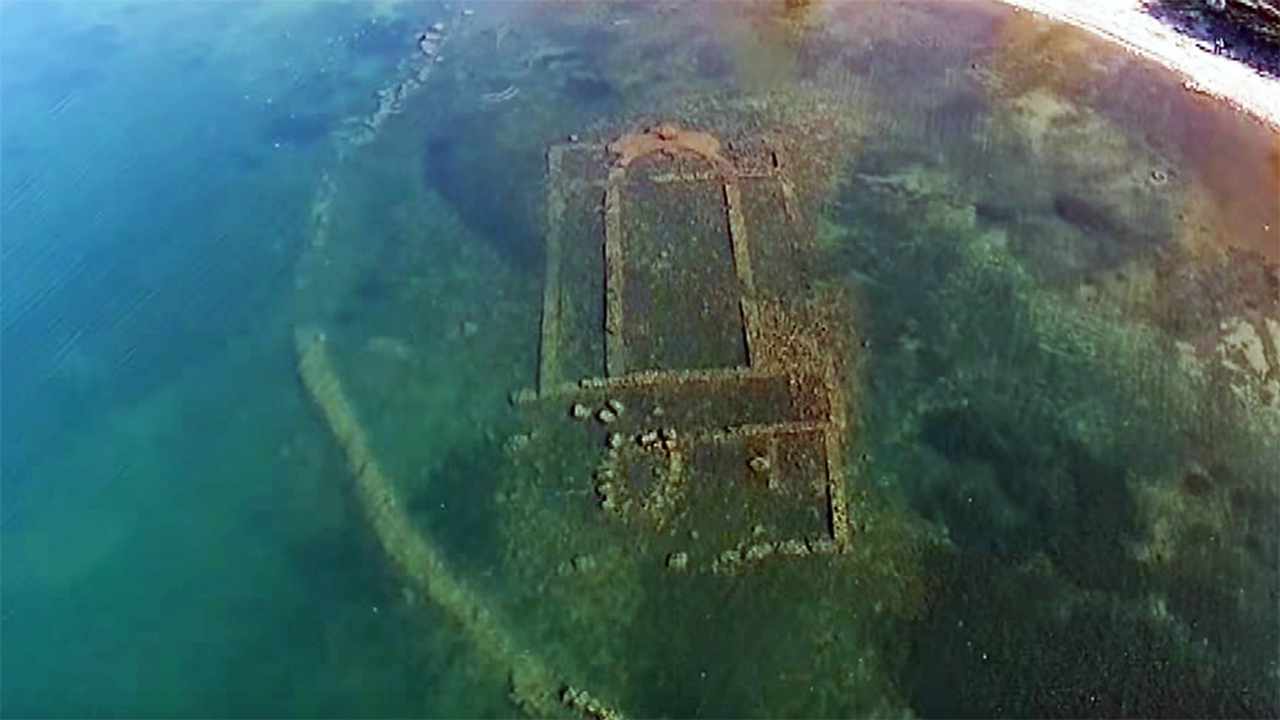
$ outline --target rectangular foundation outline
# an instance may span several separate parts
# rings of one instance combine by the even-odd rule
[[[626,350],[623,326],[624,256],[621,222],[621,193],[625,170],[615,167],[610,169],[606,188],[605,203],[605,296],[606,374],[611,377],[621,377],[626,371]]]
[[[740,285],[740,312],[747,349],[747,366],[696,370],[644,370],[628,374],[624,333],[623,296],[624,282],[624,241],[621,220],[625,167],[611,166],[604,187],[604,235],[603,242],[605,273],[605,377],[566,382],[560,378],[559,355],[562,303],[560,275],[563,250],[561,230],[566,203],[560,182],[563,153],[573,148],[600,149],[604,146],[552,145],[548,150],[547,267],[544,287],[540,361],[537,393],[526,390],[512,394],[513,402],[520,403],[551,397],[569,397],[585,391],[709,382],[732,382],[752,378],[771,378],[788,373],[762,369],[756,353],[762,340],[746,222],[742,209],[740,180],[772,178],[780,183],[786,219],[796,221],[794,187],[784,173],[778,151],[773,150],[772,168],[764,172],[727,172],[717,176],[700,173],[658,175],[650,178],[654,183],[721,181],[735,273]],[[768,437],[772,466],[780,436],[802,433],[821,433],[823,438],[828,511],[833,549],[838,553],[847,550],[851,534],[843,475],[842,433],[846,425],[844,399],[835,382],[835,367],[828,359],[823,378],[831,414],[824,420],[744,425],[693,433],[688,438],[694,442],[721,442],[749,437]]]
[[[561,312],[560,277],[562,248],[561,227],[565,205],[560,183],[561,164],[565,148],[560,145],[552,145],[547,152],[547,222],[545,245],[546,267],[545,271],[537,388],[539,395],[543,395],[559,381],[559,350],[561,326],[560,319]]]

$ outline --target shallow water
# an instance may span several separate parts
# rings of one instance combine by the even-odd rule
[[[1280,545],[1280,240],[1280,144],[1264,127],[1183,90],[1178,79],[1082,34],[994,4],[822,2],[788,12],[783,3],[703,4],[635,4],[429,4],[53,4],[5,8],[3,32],[3,574],[0,706],[8,715],[442,715],[576,714],[561,691],[570,685],[631,716],[1273,715],[1280,711]],[[602,375],[603,165],[567,153],[562,175],[547,175],[548,146],[599,144],[664,120],[709,131],[741,147],[762,136],[786,150],[796,216],[744,204],[759,290],[795,299],[838,297],[829,348],[847,406],[839,478],[852,529],[845,553],[770,557],[719,573],[712,508],[738,511],[731,477],[701,476],[667,527],[606,512],[593,475],[606,429],[568,418],[573,399],[511,402],[539,382],[549,226],[564,223],[563,380]],[[706,288],[730,283],[693,249],[715,230],[705,202],[662,214],[655,231],[654,296],[629,296],[627,309],[652,308],[650,362],[694,369],[738,362],[721,341],[663,346],[721,312]],[[779,506],[756,537],[818,512]],[[566,220],[551,220],[549,198],[578,180],[600,183],[566,195]],[[418,33],[442,21],[437,62],[417,49]],[[809,244],[797,261],[770,252],[773,237]],[[404,95],[386,118],[377,109],[390,90]],[[671,553],[688,551],[691,568],[670,568]],[[638,395],[617,427],[641,413]]]

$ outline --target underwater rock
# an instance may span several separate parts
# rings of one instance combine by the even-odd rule
[[[574,711],[584,718],[593,718],[597,720],[622,720],[623,716],[616,710],[607,706],[584,690],[579,689],[572,686],[565,686],[561,693],[561,701],[564,706]]]
[[[508,396],[508,403],[514,406],[517,406],[531,403],[537,399],[537,392],[531,388],[520,388],[510,392]]]
[[[573,571],[581,573],[591,572],[596,569],[597,564],[593,556],[589,555],[577,555],[571,561]]]
[[[760,543],[751,546],[747,549],[744,555],[747,562],[756,562],[772,555],[776,549],[774,543]]]
[[[798,539],[790,539],[778,543],[777,547],[777,551],[781,554],[799,557],[809,555],[809,548],[804,542]]]
[[[623,436],[619,433],[611,433],[608,439],[608,446],[612,449],[616,450],[621,448],[624,442]]]
[[[1214,482],[1205,470],[1194,463],[1186,472],[1182,478],[1181,489],[1186,494],[1195,497],[1203,497],[1209,494],[1214,488]]]
[[[625,406],[618,399],[608,399],[606,402],[606,406],[613,411],[616,415],[621,416],[625,409]]]
[[[686,571],[688,564],[688,554],[684,551],[671,553],[667,559],[667,567],[671,570],[679,572]]]
[[[611,424],[617,420],[617,414],[611,409],[606,407],[599,410],[597,414],[597,419],[603,424],[607,425]]]
[[[585,420],[591,416],[591,410],[581,403],[575,403],[570,410],[571,417],[577,420]]]
[[[757,475],[762,475],[768,472],[770,468],[770,464],[767,458],[760,456],[752,458],[749,464],[750,469]]]
[[[531,439],[530,435],[526,433],[519,433],[509,437],[506,443],[506,448],[508,452],[517,452],[525,448],[529,443]]]

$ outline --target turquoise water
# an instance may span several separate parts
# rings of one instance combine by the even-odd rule
[[[294,259],[304,242],[316,176],[335,156],[328,134],[346,116],[363,112],[402,57],[404,28],[437,11],[422,5],[382,17],[368,4],[216,3],[15,4],[3,10],[4,462],[3,708],[6,715],[346,715],[422,708],[421,684],[445,663],[400,640],[407,624],[430,636],[430,618],[371,614],[387,592],[344,495],[345,476],[299,394],[289,348]]]
[[[994,5],[827,3],[787,12],[782,4],[330,3],[6,4],[0,26],[0,228],[3,238],[0,711],[9,716],[509,716],[529,707],[513,656],[536,657],[572,683],[635,716],[1273,715],[1280,706],[1277,534],[1280,391],[1280,155],[1272,132],[1181,90],[1179,80],[1076,33]],[[812,199],[821,261],[796,289],[835,288],[850,297],[848,485],[855,551],[730,579],[695,573],[674,578],[644,538],[601,513],[580,431],[562,427],[568,406],[514,407],[509,396],[537,381],[549,146],[579,135],[588,144],[668,119],[735,137],[808,123],[794,141],[828,173]],[[343,433],[299,368],[296,329],[321,336],[354,415],[412,530],[444,558],[446,573],[395,559],[406,541],[375,522]],[[429,57],[417,40],[437,21],[444,25]]]

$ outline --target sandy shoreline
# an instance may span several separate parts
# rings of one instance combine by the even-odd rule
[[[1007,4],[1080,27],[1117,43],[1137,54],[1159,63],[1183,75],[1188,89],[1221,99],[1265,123],[1273,130],[1280,134],[1280,80],[1268,78],[1242,63],[1227,57],[1206,52],[1195,41],[1144,12],[1141,0],[1001,0]]]

